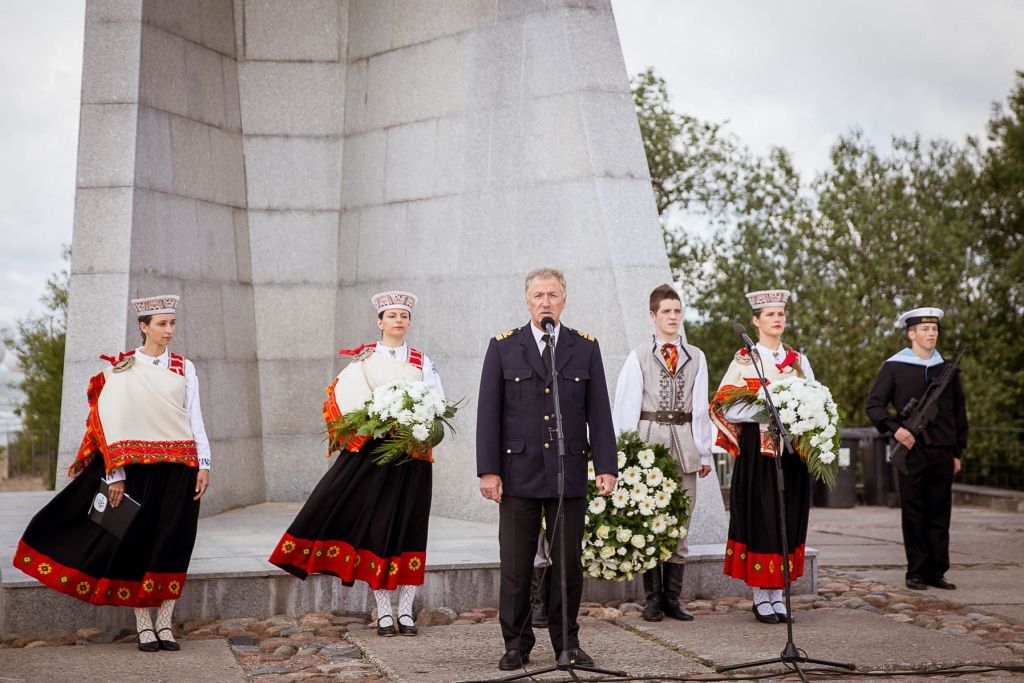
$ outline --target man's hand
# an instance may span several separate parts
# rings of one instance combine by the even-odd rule
[[[497,503],[501,503],[502,491],[502,481],[500,475],[494,474],[484,474],[479,479],[479,485],[481,493],[486,499],[492,500]]]
[[[961,459],[959,458],[954,458],[954,476],[955,476],[960,473],[961,469]]]
[[[913,448],[915,443],[915,438],[913,434],[903,427],[899,427],[895,432],[894,437],[897,441],[909,450]]]
[[[702,464],[697,475],[701,478],[705,478],[711,471],[711,466],[709,465]]]
[[[194,500],[198,501],[203,496],[207,489],[209,484],[209,470],[204,470],[198,471]]]
[[[111,506],[115,508],[119,506],[123,498],[125,486],[125,481],[122,480],[108,485],[108,496]]]
[[[601,474],[596,477],[595,484],[599,495],[603,496],[610,494],[614,491],[616,483],[616,477],[609,474]]]

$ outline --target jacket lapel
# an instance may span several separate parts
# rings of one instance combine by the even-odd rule
[[[569,333],[568,328],[562,324],[560,332],[556,341],[556,367],[560,374],[572,354],[575,343],[574,335]]]
[[[549,380],[548,374],[546,369],[531,328],[531,324],[527,323],[522,329],[519,334],[519,344],[521,345],[523,354],[526,360],[538,375],[540,377]]]

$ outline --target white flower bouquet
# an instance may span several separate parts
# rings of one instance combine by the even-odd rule
[[[840,419],[839,410],[828,388],[817,381],[796,377],[791,377],[768,384],[768,390],[797,453],[805,462],[810,474],[830,487],[834,486],[839,466],[847,467],[849,462],[841,463],[837,457],[840,443],[839,423]],[[730,399],[729,404],[740,400],[751,401],[760,406],[765,406],[764,391],[762,387],[757,393],[750,391],[744,397],[740,391]]]
[[[330,427],[331,450],[338,448],[354,437],[383,438],[382,442],[371,454],[377,464],[401,463],[411,459],[433,460],[430,456],[433,447],[441,443],[447,431],[455,431],[452,422],[460,404],[443,400],[431,393],[427,384],[421,381],[396,380],[376,387],[363,408],[340,417]]]
[[[680,537],[685,534],[690,512],[690,502],[685,492],[678,486],[676,462],[665,446],[642,442],[634,431],[620,435],[618,443],[618,459],[619,477],[615,491],[604,498],[596,493],[594,464],[587,464],[590,482],[583,543],[582,562],[587,574],[596,578],[619,581],[631,580],[636,573],[649,570],[672,555]]]

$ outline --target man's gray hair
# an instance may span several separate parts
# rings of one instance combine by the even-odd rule
[[[561,271],[553,268],[544,267],[535,269],[528,273],[525,279],[524,291],[528,292],[530,284],[533,280],[538,278],[545,279],[554,278],[558,280],[563,290],[563,294],[567,294],[567,288],[565,276]]]

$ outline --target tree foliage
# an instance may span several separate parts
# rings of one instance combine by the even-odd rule
[[[879,151],[856,129],[834,143],[828,168],[805,185],[782,148],[758,158],[724,128],[672,111],[664,81],[648,70],[633,79],[634,95],[673,274],[695,319],[687,322],[687,336],[707,353],[711,376],[720,378],[737,347],[730,325],[738,320],[749,327],[750,313],[743,294],[754,289],[784,287],[793,291],[786,341],[807,353],[817,377],[829,386],[852,426],[866,424],[863,405],[881,361],[906,344],[905,334],[893,326],[898,313],[914,306],[935,305],[947,311],[940,346],[948,356],[959,342],[972,344],[963,371],[972,430],[972,451],[983,467],[1024,466],[1020,433],[988,431],[1024,428],[1024,358],[1017,340],[1024,325],[1024,75],[1019,74],[1006,106],[994,105],[985,142],[893,138],[890,150]]]

